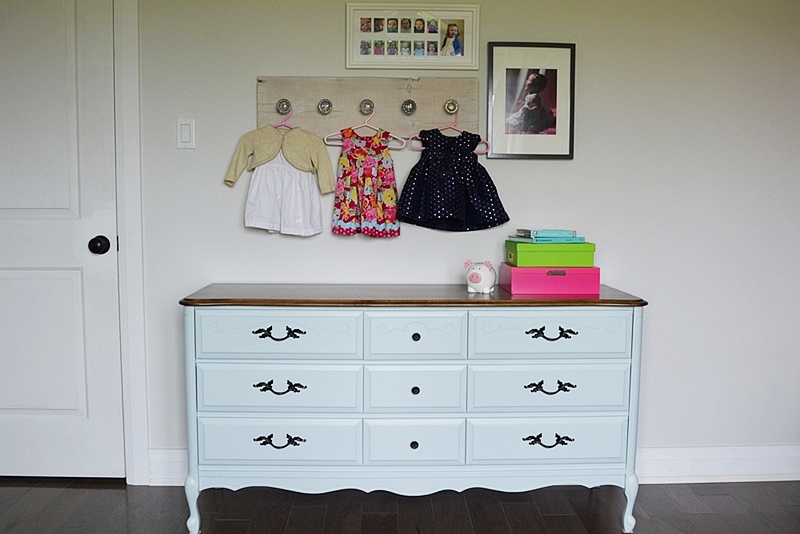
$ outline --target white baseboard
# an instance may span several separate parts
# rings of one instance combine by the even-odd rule
[[[637,449],[636,471],[641,484],[673,483],[736,482],[791,480],[800,480],[800,445],[780,446],[715,447],[679,448],[641,448]]]
[[[188,472],[188,457],[186,449],[151,449],[149,455],[150,463],[150,467],[149,471],[150,475],[149,486],[183,486]]]
[[[781,446],[662,448],[641,448],[637,450],[637,473],[641,484],[768,481],[789,480],[800,480],[800,445]],[[187,472],[187,450],[150,449],[150,486],[183,486]]]

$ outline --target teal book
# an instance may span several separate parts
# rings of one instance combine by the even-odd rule
[[[562,229],[517,229],[517,235],[533,237],[576,237],[577,234],[576,230]]]
[[[566,236],[562,237],[539,237],[541,236],[528,237],[517,235],[512,235],[507,238],[510,241],[526,243],[585,243],[585,237],[579,236],[574,236],[570,237]]]

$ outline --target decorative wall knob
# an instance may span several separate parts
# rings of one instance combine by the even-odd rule
[[[367,115],[373,112],[374,108],[374,104],[372,100],[368,99],[365,99],[360,102],[359,109],[363,115]]]
[[[328,99],[321,99],[318,103],[317,107],[319,112],[324,115],[328,114],[332,111],[333,107],[332,102]]]
[[[276,109],[278,113],[282,115],[286,115],[291,109],[291,104],[289,100],[282,98],[276,104]]]

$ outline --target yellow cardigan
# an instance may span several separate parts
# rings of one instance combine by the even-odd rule
[[[249,132],[241,137],[238,143],[224,183],[232,187],[246,167],[250,172],[256,167],[273,160],[281,150],[287,161],[298,170],[316,173],[321,193],[330,193],[334,191],[334,177],[330,159],[322,139],[311,133],[296,127],[283,132],[272,126],[268,125],[260,129]]]

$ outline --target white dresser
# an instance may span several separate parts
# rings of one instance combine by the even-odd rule
[[[350,488],[371,491],[380,489],[410,496],[477,487],[513,492],[553,485],[614,485],[624,488],[627,502],[620,525],[625,532],[632,532],[635,522],[632,511],[638,487],[635,464],[643,299],[603,286],[600,298],[549,299],[509,294],[498,288],[493,295],[468,294],[464,285],[357,285],[349,286],[213,284],[181,300],[185,313],[189,472],[185,485],[190,511],[189,532],[199,532],[198,493],[206,488],[264,486],[314,493]]]

